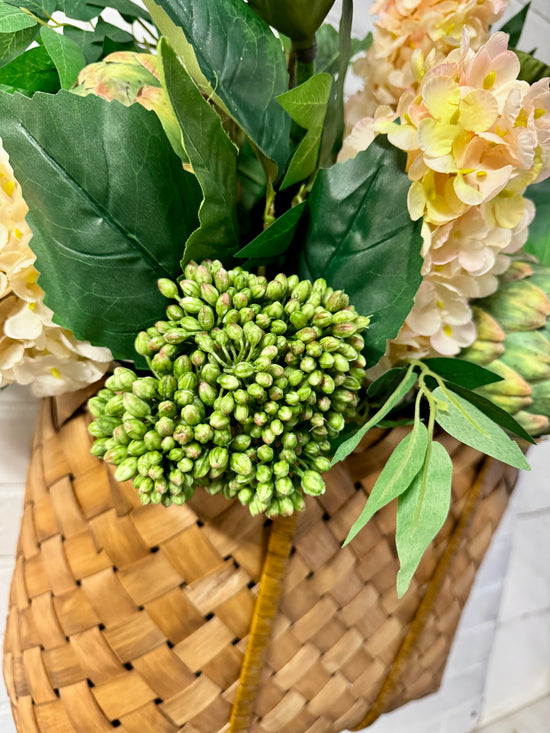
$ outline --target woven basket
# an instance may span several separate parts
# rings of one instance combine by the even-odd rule
[[[109,467],[89,454],[88,417],[81,408],[83,393],[43,402],[34,443],[12,585],[4,647],[4,674],[19,733],[96,733],[116,729],[130,733],[208,733],[248,731],[255,733],[327,733],[366,726],[382,713],[437,689],[458,621],[477,570],[515,482],[516,472],[443,435],[438,436],[454,458],[453,505],[448,520],[425,556],[404,599],[396,600],[395,581],[398,565],[394,544],[395,508],[385,508],[344,550],[340,547],[385,461],[407,429],[371,430],[360,449],[328,474],[326,495],[309,499],[294,528],[290,520],[251,519],[246,508],[200,492],[184,507],[141,506],[132,484],[117,484]]]

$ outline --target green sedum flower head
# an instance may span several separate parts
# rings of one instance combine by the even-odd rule
[[[330,441],[343,429],[346,419],[354,416],[365,365],[362,334],[370,319],[358,315],[343,291],[333,291],[322,278],[313,283],[280,273],[271,281],[238,268],[225,270],[219,261],[189,262],[179,284],[166,279],[159,280],[159,290],[173,302],[167,309],[167,318],[138,335],[135,349],[148,360],[153,376],[138,377],[132,370],[118,366],[104,387],[88,404],[94,419],[89,428],[96,440],[91,452],[116,466],[115,476],[119,481],[133,480],[143,503],[183,504],[199,486],[213,494],[222,493],[228,498],[237,497],[253,514],[288,515],[305,507],[303,494],[318,495],[326,490],[321,474],[329,468]]]

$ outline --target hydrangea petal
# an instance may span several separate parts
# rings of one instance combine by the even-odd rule
[[[455,138],[460,134],[461,129],[458,125],[444,124],[430,118],[426,118],[419,123],[418,130],[418,140],[421,150],[428,156],[433,157],[437,157],[449,154],[451,152]]]
[[[475,89],[465,95],[460,105],[460,115],[459,120],[465,129],[477,132],[485,132],[493,125],[497,118],[498,114],[498,103],[494,95],[481,89]]]

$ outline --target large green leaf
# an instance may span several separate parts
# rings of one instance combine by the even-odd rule
[[[527,188],[526,197],[532,200],[536,208],[536,212],[534,220],[530,223],[528,239],[523,248],[526,252],[534,255],[543,265],[550,265],[550,177],[541,182]]]
[[[0,127],[4,144],[29,207],[29,222],[34,233],[33,242],[41,284],[46,292],[45,302],[54,310],[56,320],[73,331],[77,337],[109,347],[118,358],[134,359],[133,341],[137,332],[163,316],[167,301],[157,291],[156,282],[159,277],[176,278],[186,238],[196,226],[200,192],[194,177],[183,170],[180,160],[174,153],[155,114],[138,105],[128,107],[90,95],[84,98],[62,90],[56,95],[36,94],[32,99],[0,92]]]
[[[8,63],[24,51],[37,36],[39,32],[39,27],[36,23],[30,27],[26,27],[13,33],[7,32],[0,32],[0,67]]]
[[[54,63],[59,75],[62,88],[69,89],[75,82],[81,69],[85,66],[86,60],[83,53],[75,41],[57,32],[49,26],[45,26],[41,28],[40,36],[46,50]]]
[[[339,73],[340,55],[340,47],[339,32],[331,24],[323,24],[319,29],[316,34],[317,53],[315,59],[315,70],[317,73],[322,72],[327,72],[334,76]],[[362,51],[366,51],[372,43],[372,34],[370,31],[363,39],[351,38],[351,46],[350,50],[352,56]]]
[[[360,314],[372,316],[371,324],[365,334],[367,363],[374,364],[384,354],[387,339],[395,337],[412,307],[414,296],[421,282],[421,222],[411,222],[406,204],[409,181],[405,171],[405,154],[377,137],[367,150],[359,153],[354,159],[320,171],[308,199],[310,222],[300,259],[299,274],[304,280],[324,277],[331,286],[345,290]]]
[[[5,0],[5,2],[13,6],[30,10],[35,15],[44,18],[48,18],[55,11],[57,3],[56,0]]]
[[[428,443],[428,432],[423,423],[417,420],[413,429],[396,447],[386,462],[369,496],[365,506],[357,520],[353,524],[343,546],[347,545],[367,523],[375,513],[406,491],[424,464]]]
[[[14,91],[20,91],[30,96],[37,91],[52,92],[58,91],[60,86],[58,73],[45,47],[39,46],[31,49],[21,54],[8,64],[0,68],[0,83]]]
[[[402,597],[407,590],[414,573],[427,547],[440,530],[449,512],[452,482],[452,461],[445,449],[440,443],[433,442],[428,450],[423,470],[417,474],[409,488],[399,496],[396,521],[396,543],[400,564],[400,568],[397,579],[397,589],[398,597]]]
[[[0,33],[14,33],[21,30],[32,27],[36,25],[36,20],[22,10],[13,6],[5,2],[0,2]]]
[[[145,0],[146,5],[156,23],[178,54],[197,83],[205,79],[208,85],[206,91],[215,95],[260,151],[282,169],[289,155],[290,119],[274,98],[288,88],[288,74],[281,44],[264,21],[242,0],[157,0]],[[202,78],[197,79],[197,67]],[[171,23],[166,23],[166,16]]]
[[[328,73],[316,74],[300,85],[278,96],[277,100],[295,122],[307,131],[293,155],[280,188],[281,190],[307,178],[314,172],[317,164],[327,106],[332,86],[332,78]]]
[[[443,389],[439,387],[433,391],[433,395],[436,400],[436,408],[435,419],[443,429],[458,440],[503,462],[515,467],[529,470],[529,465],[517,444],[489,417],[482,412],[470,402],[463,398],[456,392]]]
[[[223,128],[220,118],[203,96],[165,39],[161,39],[159,46],[162,68],[163,81],[180,126],[184,148],[203,192],[203,200],[199,212],[200,227],[191,234],[186,245],[182,265],[192,259],[199,261],[208,258],[229,261],[239,247],[238,225],[236,217],[237,193],[236,163],[237,150]]]

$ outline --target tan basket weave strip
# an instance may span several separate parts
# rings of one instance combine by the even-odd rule
[[[289,518],[280,517],[274,520],[271,529],[267,553],[263,569],[257,601],[254,609],[247,647],[241,670],[239,685],[231,713],[229,729],[229,733],[246,733],[249,727],[260,685],[266,649],[271,638],[287,563],[293,540],[296,521],[296,515]]]
[[[116,484],[109,469],[89,454],[88,418],[82,412],[70,417],[78,398],[45,402],[39,419],[29,472],[4,644],[4,674],[19,733],[83,733],[118,730],[124,733],[227,733],[249,635],[270,531],[262,518],[251,519],[245,507],[200,492],[184,507],[142,506],[131,484]],[[394,590],[398,563],[392,536],[395,528],[395,508],[387,507],[343,550],[341,545],[375,481],[384,459],[405,431],[371,431],[362,447],[327,475],[328,491],[317,499],[309,498],[307,511],[299,517],[250,730],[254,733],[334,733],[357,725],[372,708],[419,611],[463,511],[483,457],[444,435],[439,436],[454,457],[453,502],[450,517],[426,554],[407,594],[399,601]],[[428,610],[424,600],[425,623],[384,702],[375,708],[381,712],[437,689],[455,628],[476,571],[504,508],[514,475],[494,461],[484,477],[479,504]]]

